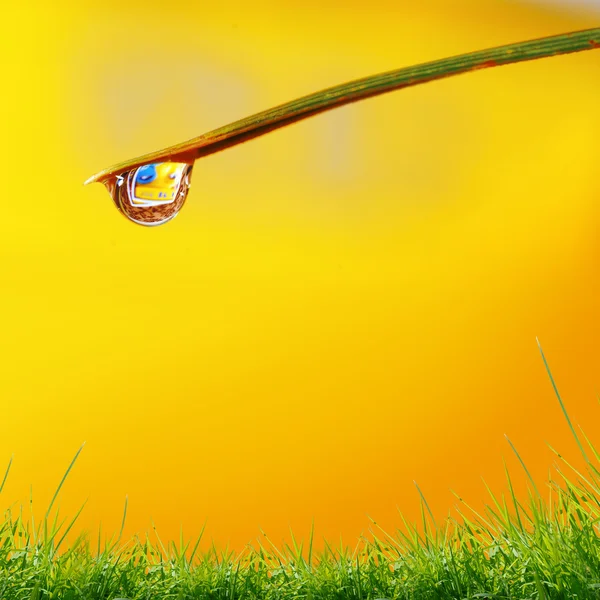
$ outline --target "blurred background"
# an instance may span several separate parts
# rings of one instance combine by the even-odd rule
[[[61,514],[70,515],[88,498],[77,530],[117,532],[126,495],[130,498],[125,536],[149,531],[153,520],[163,541],[196,536],[206,522],[205,543],[240,550],[264,530],[278,546],[293,535],[305,540],[314,518],[316,548],[328,542],[353,546],[374,518],[388,531],[420,516],[416,480],[439,519],[456,505],[451,489],[479,509],[488,499],[481,477],[498,493],[507,490],[501,460],[506,460],[520,495],[526,480],[503,435],[507,433],[541,486],[554,459],[546,441],[577,462],[577,453],[535,344],[539,337],[573,420],[598,442],[600,371],[600,187],[598,149],[600,130],[600,52],[589,52],[473,73],[355,103],[196,162],[189,201],[174,222],[151,230],[131,224],[118,213],[102,185],[83,187],[83,181],[106,166],[185,140],[232,121],[314,91],[363,76],[478,49],[599,25],[600,2],[471,0],[400,2],[396,0],[293,2],[116,2],[24,2],[6,8],[1,39],[4,82],[2,127],[5,201],[1,230],[0,462],[15,460],[1,499],[3,507],[28,505],[32,489],[34,511],[40,518],[77,448],[87,442],[59,497]]]

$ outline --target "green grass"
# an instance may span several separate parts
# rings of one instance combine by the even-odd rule
[[[558,461],[542,494],[511,441],[507,440],[519,460],[529,481],[527,503],[515,496],[511,477],[505,465],[508,491],[499,498],[489,490],[491,501],[480,515],[459,497],[458,517],[437,524],[419,487],[422,522],[413,525],[402,519],[404,528],[392,536],[371,519],[371,540],[361,536],[355,549],[326,547],[318,556],[313,552],[313,531],[306,549],[292,537],[292,547],[277,548],[263,532],[256,546],[248,545],[240,555],[214,548],[202,554],[198,550],[203,531],[195,541],[163,544],[153,525],[155,542],[136,537],[123,543],[121,539],[127,511],[126,502],[121,531],[109,541],[93,543],[83,534],[67,546],[65,537],[72,532],[81,510],[71,520],[59,519],[59,511],[52,512],[58,494],[83,447],[77,452],[40,523],[8,510],[0,527],[0,599],[189,599],[198,598],[215,599],[255,598],[266,599],[388,599],[538,598],[543,599],[600,598],[600,540],[598,533],[600,518],[600,456],[583,432],[576,434],[542,351],[542,357],[564,415],[585,461],[583,473],[552,448]],[[12,458],[0,485],[1,492],[10,471]]]

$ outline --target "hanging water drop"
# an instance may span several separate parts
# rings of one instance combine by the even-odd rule
[[[103,181],[118,210],[130,220],[144,226],[154,226],[163,224],[174,218],[178,214],[186,200],[190,186],[193,163],[174,162],[147,163]]]

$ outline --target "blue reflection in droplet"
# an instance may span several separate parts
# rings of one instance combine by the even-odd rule
[[[157,178],[156,164],[150,164],[142,166],[138,171],[135,184],[147,184],[152,182]]]
[[[105,183],[119,211],[130,220],[143,226],[155,226],[168,222],[178,214],[186,200],[190,185],[193,164],[180,162],[165,162],[145,165],[117,175]]]

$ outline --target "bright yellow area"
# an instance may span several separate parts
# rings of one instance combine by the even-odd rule
[[[30,488],[40,517],[77,447],[88,442],[59,499],[62,514],[69,515],[88,497],[80,528],[118,530],[125,495],[130,503],[125,535],[148,530],[153,519],[164,541],[197,534],[206,520],[206,540],[240,549],[264,529],[275,542],[306,536],[314,517],[317,547],[324,538],[352,546],[372,515],[389,530],[400,524],[397,507],[411,519],[418,517],[417,481],[437,516],[445,516],[455,503],[450,487],[478,507],[486,498],[480,475],[496,490],[504,489],[501,457],[506,457],[521,492],[524,478],[502,434],[507,433],[540,483],[553,459],[545,440],[574,457],[576,451],[538,354],[536,336],[541,340],[573,419],[598,441],[600,216],[600,51],[595,51],[474,73],[356,103],[196,162],[188,203],[175,221],[157,228],[140,228],[120,216],[101,184],[83,188],[84,179],[111,164],[185,140],[252,113],[350,79],[468,51],[597,25],[597,18],[498,0],[260,2],[162,2],[48,3],[24,1],[4,8],[2,30],[2,162],[4,166],[1,235],[0,462],[15,458],[1,506],[28,504]]]
[[[141,168],[137,170],[138,172],[134,180],[133,192],[134,196],[130,199],[133,205],[140,204],[148,204],[143,200],[149,200],[151,205],[168,203],[174,200],[175,194],[180,184],[181,177],[183,170],[188,164],[180,163],[163,162],[154,165],[155,173],[155,178],[151,181],[147,183],[140,178]]]

